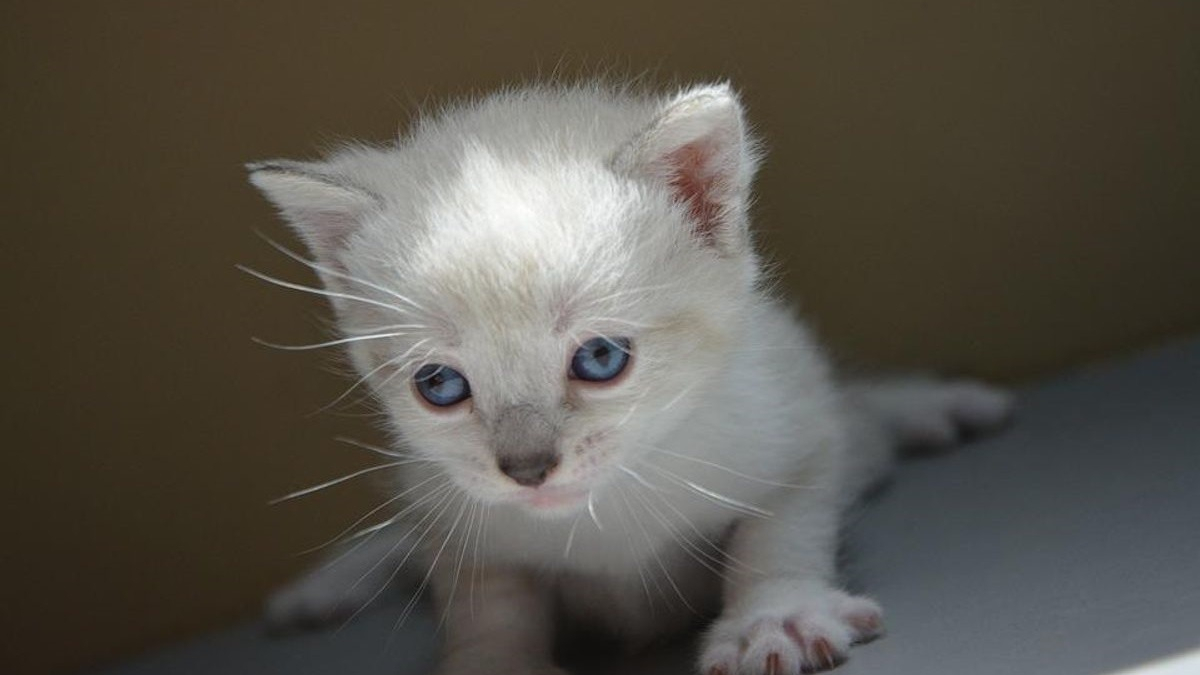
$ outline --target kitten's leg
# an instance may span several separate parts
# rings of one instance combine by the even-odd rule
[[[892,464],[897,449],[928,449],[948,447],[964,439],[999,427],[1011,416],[1014,405],[1012,394],[1004,390],[973,380],[943,380],[921,376],[848,381],[842,385],[842,414],[848,436],[846,461],[842,484],[846,486],[844,496],[851,502],[867,488],[886,475]]]
[[[445,635],[442,660],[437,675],[567,675],[552,664],[552,652],[554,635],[552,617],[552,587],[531,575],[513,570],[488,569],[481,573],[464,568],[459,576],[443,569],[433,578],[438,617],[445,620]]]
[[[813,482],[829,489],[795,491],[779,495],[771,506],[773,518],[744,520],[731,542],[730,554],[761,572],[759,576],[736,570],[726,581],[724,613],[706,635],[700,663],[703,675],[791,675],[834,667],[845,659],[850,645],[877,637],[882,630],[882,613],[876,602],[848,594],[833,585],[839,513],[862,489],[885,474],[897,446],[944,446],[959,440],[964,435],[988,430],[1004,422],[1011,414],[1012,398],[1008,393],[976,382],[908,378],[851,383],[845,386],[842,413],[846,422],[846,452],[837,471],[830,469],[826,479]]]
[[[974,380],[945,380],[924,376],[912,376],[849,381],[842,387],[851,408],[881,424],[894,443],[903,447],[945,447],[958,442],[971,435],[993,429],[1007,420],[1013,410],[1013,395],[1005,390]]]
[[[843,661],[851,645],[874,638],[882,631],[882,611],[872,600],[847,594],[833,586],[839,496],[830,491],[817,490],[784,494],[771,505],[774,515],[771,519],[752,519],[742,522],[731,543],[730,554],[758,572],[736,571],[726,578],[724,611],[705,636],[699,663],[702,675],[792,675],[831,668]]]
[[[295,628],[312,628],[342,620],[360,609],[376,596],[390,579],[397,581],[396,567],[410,551],[410,546],[400,537],[400,533],[390,533],[385,531],[353,548],[340,552],[292,583],[273,593],[266,603],[265,618],[269,628],[278,631]]]

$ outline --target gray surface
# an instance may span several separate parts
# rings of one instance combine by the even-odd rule
[[[901,675],[1047,673],[1057,675],[1097,675],[1200,646],[1200,346],[1198,341],[1167,347],[1125,362],[1096,367],[1024,390],[1016,423],[1004,435],[974,443],[956,453],[905,463],[891,486],[861,514],[850,533],[848,574],[854,584],[883,602],[889,633],[884,639],[856,649],[839,674],[882,673]],[[109,675],[352,674],[424,675],[433,662],[433,625],[423,614],[394,633],[395,607],[361,617],[342,631],[268,640],[257,625],[241,626],[103,672]],[[632,675],[690,674],[691,650],[685,644],[606,671]]]

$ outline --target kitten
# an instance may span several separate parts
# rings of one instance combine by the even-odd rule
[[[597,84],[509,90],[420,120],[408,135],[385,147],[349,146],[317,162],[274,161],[250,165],[250,177],[307,245],[332,305],[353,365],[385,410],[397,443],[396,517],[361,534],[341,557],[274,597],[268,612],[279,623],[353,613],[386,587],[404,566],[430,585],[446,629],[440,673],[561,673],[550,656],[556,629],[566,622],[599,628],[639,645],[713,615],[697,664],[703,675],[790,674],[836,666],[853,645],[882,633],[880,607],[836,585],[834,559],[840,512],[886,471],[896,446],[912,443],[941,444],[1000,423],[1011,409],[1009,395],[981,384],[914,379],[839,382],[813,338],[765,291],[747,220],[752,181],[761,154],[729,85],[696,86],[673,95],[647,95]]]

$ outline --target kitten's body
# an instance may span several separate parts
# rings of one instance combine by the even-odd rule
[[[447,619],[445,673],[549,673],[553,627],[564,612],[640,644],[721,609],[699,661],[703,673],[792,673],[835,664],[852,644],[880,631],[880,610],[871,602],[835,589],[833,559],[839,514],[866,484],[883,474],[896,444],[915,441],[950,442],[958,427],[993,426],[1007,413],[1007,398],[982,386],[913,380],[852,386],[836,383],[821,352],[785,310],[758,290],[759,265],[751,247],[746,211],[756,156],[735,95],[725,86],[697,88],[672,97],[645,96],[598,87],[519,89],[425,121],[393,148],[352,148],[321,163],[258,164],[251,175],[310,245],[346,336],[382,336],[349,342],[351,360],[388,412],[398,439],[419,461],[396,467],[411,506],[396,523],[360,540],[358,550],[278,595],[271,608],[277,621],[357,609],[385,585],[401,562],[428,575]],[[601,385],[573,378],[572,352],[594,336],[630,339],[632,360],[621,375]],[[444,411],[423,404],[410,379],[425,363],[444,364],[469,378],[471,398]],[[548,472],[529,485],[498,469],[509,455],[527,461],[554,456]]]

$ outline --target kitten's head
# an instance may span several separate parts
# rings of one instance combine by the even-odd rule
[[[697,87],[665,100],[624,98],[595,89],[530,90],[499,96],[421,124],[411,136],[391,148],[350,148],[318,163],[273,162],[251,165],[251,179],[281,211],[310,249],[346,337],[354,366],[382,403],[404,443],[476,499],[519,504],[544,516],[570,513],[651,449],[691,411],[699,394],[716,385],[754,299],[757,266],[747,230],[748,193],[757,158],[737,97],[727,85]]]

